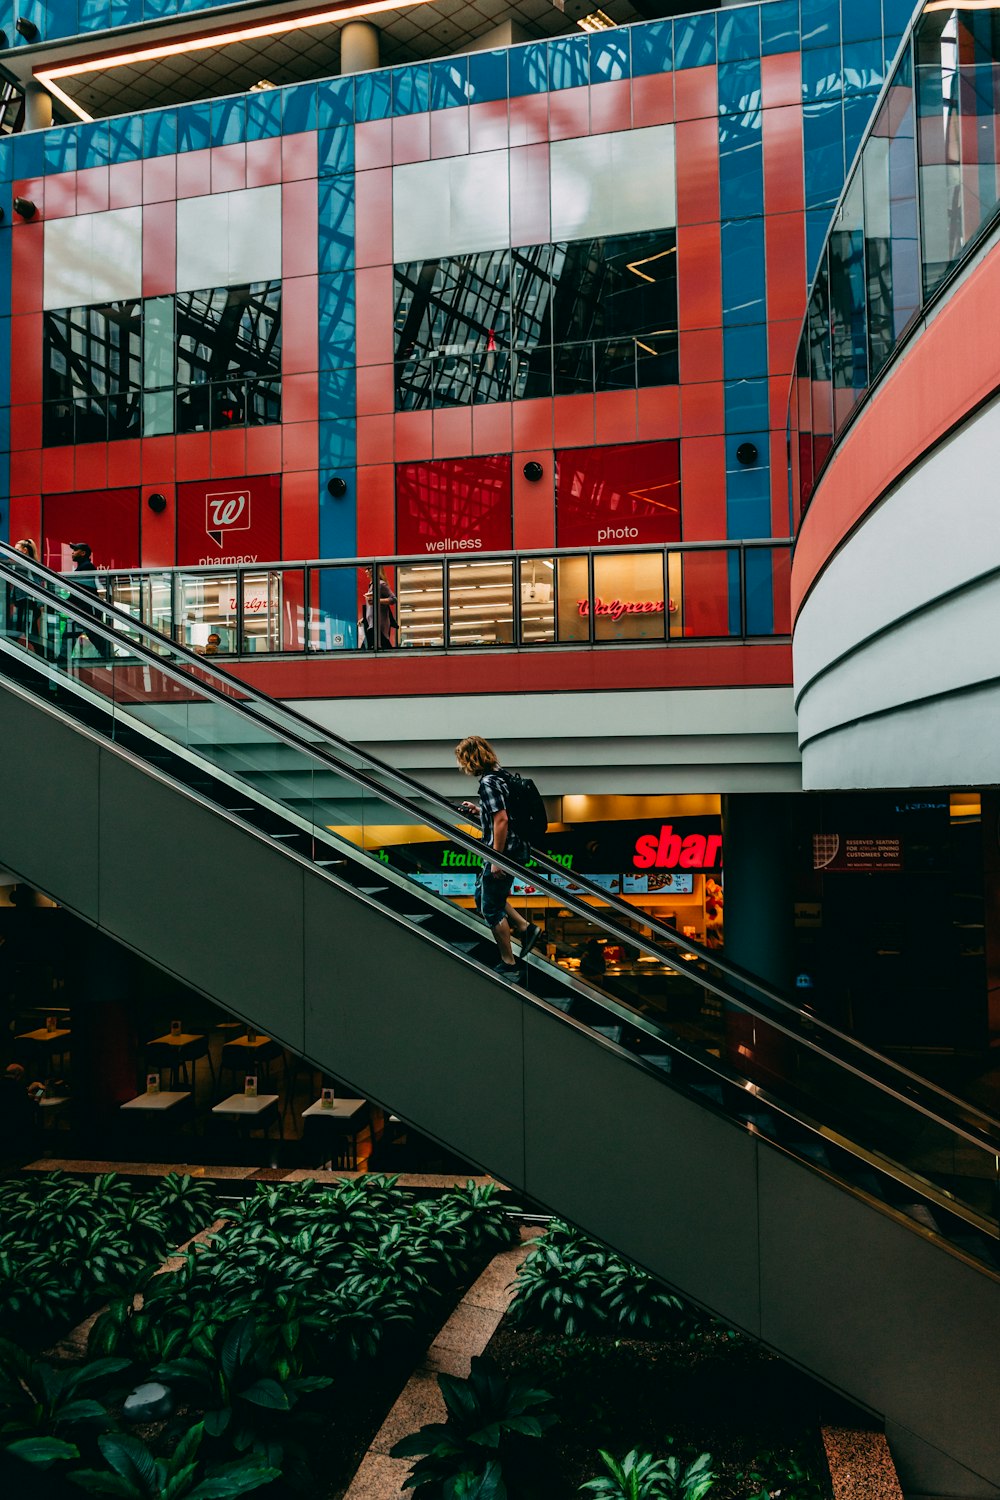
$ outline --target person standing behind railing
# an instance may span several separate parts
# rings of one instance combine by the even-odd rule
[[[8,591],[8,632],[28,649],[39,653],[41,647],[41,605],[24,592],[12,587]],[[38,562],[37,546],[32,538],[23,538],[16,543],[14,550],[32,562]]]

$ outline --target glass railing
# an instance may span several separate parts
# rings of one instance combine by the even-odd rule
[[[769,540],[710,545],[698,543],[653,547],[383,558],[101,572],[97,580],[106,600],[180,643],[206,655],[249,656],[399,650],[420,651],[723,642],[788,636],[790,542]]]
[[[821,469],[862,400],[924,310],[995,224],[1000,206],[1000,9],[978,2],[965,8],[929,0],[903,47],[839,203],[817,269],[799,347],[790,401],[792,507],[795,518],[807,507]]]
[[[996,1234],[1000,1123],[819,1021],[722,959],[643,914],[600,887],[540,854],[530,870],[502,855],[489,858],[513,877],[515,906],[543,930],[523,980],[533,1002],[562,1010],[603,1043],[623,1048],[667,1081],[863,1192],[872,1177],[889,1204],[927,1203],[940,1232],[988,1261]],[[278,842],[287,857],[301,859],[398,920],[413,924],[462,963],[492,968],[497,955],[463,885],[451,896],[430,879],[443,840],[459,852],[470,889],[478,872],[482,845],[464,813],[426,787],[230,677],[219,668],[47,571],[3,551],[0,573],[0,669],[9,685],[115,741],[200,798]]]

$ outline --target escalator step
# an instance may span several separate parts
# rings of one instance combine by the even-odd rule
[[[691,1092],[702,1095],[704,1097],[721,1106],[724,1102],[723,1097],[723,1091],[721,1085],[712,1083],[713,1084],[695,1084],[691,1085]]]
[[[792,1142],[792,1148],[800,1157],[817,1165],[829,1169],[831,1164],[827,1148],[820,1143],[810,1139],[801,1139]]]
[[[359,886],[355,888],[360,894],[371,897],[384,895],[388,891],[389,887],[384,885],[379,886]]]
[[[672,1059],[669,1054],[638,1054],[641,1060],[652,1066],[665,1072],[672,1072]]]
[[[623,1028],[620,1026],[595,1026],[590,1029],[596,1034],[617,1043],[621,1041]]]

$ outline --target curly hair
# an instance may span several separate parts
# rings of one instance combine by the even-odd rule
[[[471,735],[463,739],[455,748],[455,755],[462,772],[479,778],[499,765],[499,758],[491,744],[481,736]]]

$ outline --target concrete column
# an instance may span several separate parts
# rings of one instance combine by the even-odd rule
[[[376,26],[367,21],[353,20],[344,25],[341,31],[341,74],[351,74],[379,68],[379,32]]]
[[[29,81],[25,88],[25,130],[36,130],[50,128],[53,122],[51,96],[42,85],[34,81]]]
[[[773,794],[742,794],[723,797],[725,958],[787,994],[794,994],[794,931],[793,840],[790,797]]]

